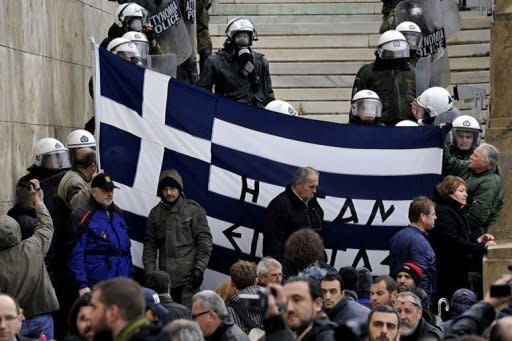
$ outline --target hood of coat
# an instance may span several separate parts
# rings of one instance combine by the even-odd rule
[[[8,249],[16,245],[21,242],[21,232],[20,227],[16,220],[11,217],[7,215],[0,215],[0,250]]]
[[[183,195],[184,190],[183,181],[180,174],[179,174],[177,170],[173,169],[169,169],[162,172],[160,176],[158,186],[157,193],[160,197],[164,183],[169,179],[173,180],[177,183],[178,183],[181,188],[181,195]]]

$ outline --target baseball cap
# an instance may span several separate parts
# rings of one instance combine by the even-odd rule
[[[113,182],[109,176],[103,173],[100,173],[94,177],[91,183],[91,188],[95,188],[96,187],[101,188],[105,190],[112,190],[115,188],[120,188],[116,186],[115,186]]]
[[[154,311],[157,316],[160,320],[167,320],[168,311],[160,302],[159,296],[158,295],[154,290],[147,288],[143,288],[143,291],[146,304],[146,308],[149,308]]]

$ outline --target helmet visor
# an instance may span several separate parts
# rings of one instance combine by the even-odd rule
[[[422,35],[421,33],[417,32],[402,32],[406,38],[409,45],[409,49],[412,50],[417,50],[419,47],[421,41]]]
[[[391,41],[382,45],[378,50],[379,57],[382,59],[390,59],[409,58],[410,56],[409,50],[409,46],[407,42],[402,40],[394,40],[396,41]]]
[[[149,45],[147,42],[141,41],[136,41],[132,42],[134,43],[139,53],[141,58],[145,60],[146,59],[149,52]]]
[[[40,162],[40,167],[50,169],[61,169],[70,168],[71,166],[69,159],[68,152],[66,151],[59,151],[41,155]]]
[[[382,109],[382,105],[380,101],[376,99],[371,98],[362,99],[358,100],[354,103],[353,114],[361,118],[361,120],[372,120],[381,116]]]

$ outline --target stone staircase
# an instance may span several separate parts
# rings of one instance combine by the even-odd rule
[[[255,24],[260,39],[252,45],[256,50],[265,54],[269,60],[274,90],[277,98],[288,101],[302,114],[312,118],[341,122],[347,122],[352,84],[357,70],[374,59],[373,53],[379,36],[378,31],[381,21],[381,0],[214,0],[210,13],[210,32],[212,36],[214,50],[220,48],[225,40],[224,31],[227,22],[233,18],[243,16],[250,18]],[[490,27],[493,18],[485,16],[478,10],[461,12],[463,29],[450,39],[448,50],[452,74],[452,85],[466,84],[484,88],[489,94],[490,73],[489,69]],[[469,104],[456,103],[457,107],[463,110],[471,109]],[[453,92],[453,85],[448,89]]]

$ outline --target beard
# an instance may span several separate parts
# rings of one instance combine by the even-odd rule
[[[408,326],[402,323],[402,324],[400,327],[400,334],[403,336],[408,336],[412,335],[415,331],[419,323],[419,321],[418,320],[415,324]]]

